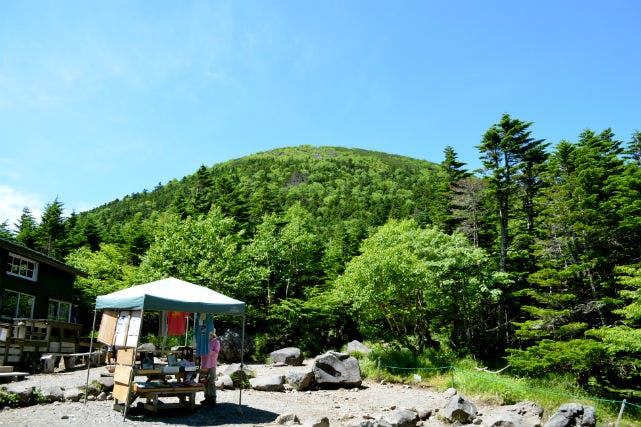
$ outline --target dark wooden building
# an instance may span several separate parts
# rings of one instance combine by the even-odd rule
[[[86,276],[85,273],[39,252],[5,239],[0,240],[0,364],[33,365],[35,359],[44,353],[78,353],[80,325],[75,324],[73,316],[73,290],[76,276]]]

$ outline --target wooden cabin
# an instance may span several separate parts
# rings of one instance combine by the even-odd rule
[[[65,264],[46,255],[8,240],[0,238],[0,365],[13,365],[32,372],[38,370],[41,356],[45,354],[71,354],[79,352],[81,324],[74,323],[72,297],[76,275],[86,277],[86,273]]]

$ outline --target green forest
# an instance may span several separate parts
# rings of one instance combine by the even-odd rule
[[[311,356],[354,339],[388,343],[416,355],[430,352],[457,358],[472,358],[494,366],[510,364],[512,374],[533,377],[555,373],[571,375],[579,386],[599,396],[635,396],[641,387],[641,131],[619,140],[611,129],[579,131],[575,141],[547,141],[544,135],[532,135],[532,124],[505,114],[475,142],[483,170],[468,170],[451,146],[434,162],[360,149],[302,146],[277,149],[201,168],[193,174],[107,203],[92,210],[64,216],[64,202],[56,199],[46,205],[38,222],[26,207],[13,232],[6,221],[0,228],[0,235],[49,254],[89,274],[76,280],[76,312],[81,322],[90,326],[96,296],[136,284],[171,276],[203,285],[247,303],[247,328],[254,340],[257,356],[286,345],[295,345]]]

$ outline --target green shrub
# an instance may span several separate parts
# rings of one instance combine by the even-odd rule
[[[18,406],[19,404],[18,396],[15,394],[2,391],[0,391],[0,407],[10,407],[14,408]]]

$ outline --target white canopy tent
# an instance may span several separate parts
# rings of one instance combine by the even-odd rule
[[[242,316],[242,341],[244,345],[245,313],[245,303],[204,287],[171,277],[164,279],[131,287],[113,293],[97,297],[95,306],[90,347],[90,354],[93,349],[93,338],[96,326],[96,316],[98,310],[125,310],[178,311],[231,315],[236,316]],[[241,367],[242,369],[244,348],[241,348]],[[242,401],[242,387],[239,393],[239,406]],[[91,367],[89,363],[87,375],[87,386],[89,379],[89,371]]]

